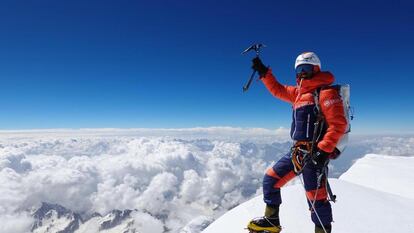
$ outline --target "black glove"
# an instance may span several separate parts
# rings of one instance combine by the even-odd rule
[[[318,150],[314,152],[312,158],[312,162],[313,162],[315,166],[321,168],[325,166],[327,161],[329,158],[330,153],[324,151],[319,149],[316,149]]]
[[[268,69],[262,62],[259,57],[257,57],[252,60],[252,69],[258,72],[260,77],[262,77],[267,73]]]

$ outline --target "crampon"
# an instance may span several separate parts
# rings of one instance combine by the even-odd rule
[[[248,233],[277,233],[281,232],[281,230],[277,231],[261,230],[257,231],[259,230],[254,230],[247,228],[244,229],[248,230]]]
[[[249,232],[250,233],[280,233],[282,229],[280,225],[279,220],[278,218],[259,217],[254,219],[249,222],[246,228]]]

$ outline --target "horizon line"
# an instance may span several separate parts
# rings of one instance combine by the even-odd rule
[[[151,131],[155,131],[159,132],[159,133],[163,131],[168,132],[195,132],[202,133],[203,131],[212,133],[212,131],[219,132],[228,132],[249,133],[257,135],[260,134],[267,134],[265,135],[274,134],[280,136],[286,133],[286,136],[289,136],[290,129],[284,127],[274,128],[252,127],[244,127],[222,126],[210,126],[208,127],[186,127],[178,128],[174,127],[170,128],[162,127],[156,128],[158,127],[130,127],[126,128],[120,127],[111,127],[71,128],[43,128],[21,129],[8,129],[0,130],[0,134],[5,134],[38,133],[74,133],[78,132],[101,133],[116,132],[120,133],[125,132],[140,132],[147,133]],[[350,135],[375,135],[379,136],[396,135],[402,135],[406,136],[410,135],[414,135],[414,132],[388,131],[382,132],[351,132]]]

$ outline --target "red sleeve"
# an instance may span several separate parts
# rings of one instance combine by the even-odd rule
[[[272,73],[270,68],[265,76],[261,79],[264,84],[271,94],[277,98],[278,98],[282,100],[293,104],[295,100],[296,96],[297,91],[296,93],[297,88],[293,86],[289,86],[280,84],[276,79]]]
[[[322,140],[318,144],[318,148],[328,153],[333,152],[337,144],[340,139],[344,134],[346,130],[347,125],[347,121],[345,117],[342,100],[338,93],[337,89],[327,89],[321,91],[319,101],[321,110],[325,118],[327,125],[327,130]]]

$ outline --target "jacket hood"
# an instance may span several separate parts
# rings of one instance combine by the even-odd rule
[[[327,86],[331,85],[335,80],[334,75],[329,72],[322,72],[322,71],[317,73],[310,79],[302,79],[304,80],[297,79],[297,85],[298,85],[300,89],[300,93],[305,93],[313,91],[318,88],[320,87]]]

